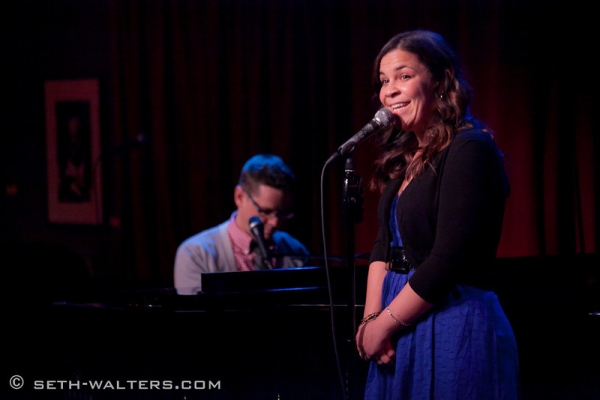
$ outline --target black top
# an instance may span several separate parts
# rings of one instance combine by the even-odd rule
[[[501,232],[506,199],[510,188],[500,153],[490,134],[475,130],[460,132],[448,147],[438,154],[422,175],[412,180],[399,198],[396,215],[407,258],[417,270],[410,280],[411,286],[419,296],[432,303],[439,301],[457,284],[465,284],[491,290],[491,276]],[[392,236],[389,230],[389,214],[392,201],[401,184],[399,179],[389,181],[381,196],[378,211],[379,231],[369,261],[386,261]]]

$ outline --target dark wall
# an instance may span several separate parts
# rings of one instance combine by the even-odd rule
[[[81,254],[97,274],[112,275],[118,273],[119,247],[119,229],[107,225],[52,224],[48,222],[46,162],[46,132],[44,108],[44,82],[48,80],[90,78],[96,78],[100,81],[101,113],[101,134],[104,148],[108,145],[111,128],[110,119],[109,83],[110,65],[109,2],[105,0],[72,1],[68,0],[37,0],[31,1],[9,0],[3,3],[2,39],[4,79],[0,80],[0,90],[5,99],[2,109],[2,158],[3,162],[0,237],[2,243],[15,252],[36,252],[39,244],[42,254],[50,243],[60,248],[68,247]],[[109,219],[114,198],[109,162],[102,161],[105,213]]]
[[[56,244],[57,249],[67,247],[81,255],[89,264],[90,271],[97,277],[118,277],[130,267],[123,259],[124,250],[133,251],[131,235],[141,236],[141,230],[163,233],[158,229],[147,229],[145,225],[136,232],[131,227],[125,246],[117,208],[117,185],[113,166],[118,156],[113,143],[117,124],[110,119],[117,114],[129,115],[124,107],[117,108],[114,103],[117,96],[111,92],[114,61],[111,44],[118,41],[113,36],[110,16],[112,3],[108,0],[8,0],[4,2],[1,40],[5,78],[0,81],[0,91],[5,96],[1,113],[3,125],[1,140],[3,173],[0,177],[3,190],[0,199],[0,242],[4,247],[0,250],[11,251],[12,268],[28,269],[19,255],[25,252],[36,253],[30,260],[46,256],[48,244]],[[100,225],[78,225],[48,223],[46,163],[46,131],[44,111],[44,82],[49,79],[99,78],[101,86],[101,127],[103,155],[101,160],[103,186],[104,223]],[[515,89],[520,82],[512,83],[513,75],[519,75],[521,58],[541,67],[531,71],[532,81],[543,90],[535,90],[536,96],[545,98],[553,79],[559,80],[562,86],[578,89],[577,85],[573,85],[572,76],[586,76],[586,68],[565,78],[561,64],[551,60],[551,51],[565,44],[583,45],[591,36],[579,34],[589,29],[570,29],[569,17],[578,16],[586,12],[573,8],[564,10],[566,23],[558,31],[551,22],[564,13],[560,7],[553,7],[552,18],[545,20],[551,35],[546,35],[546,28],[536,31],[533,26],[529,29],[530,17],[537,15],[534,2],[518,2],[507,0],[503,4],[507,16],[500,21],[507,26],[490,26],[489,31],[517,32],[513,36],[506,33],[500,36],[508,41],[501,45],[500,64],[492,63],[495,68],[517,64],[518,70],[507,69],[511,82],[506,85],[518,94],[508,96],[509,101],[491,102],[489,107],[497,110],[501,125],[513,135],[499,135],[512,142],[523,137],[521,131],[513,130],[513,112],[519,111],[521,102],[529,103],[528,98],[521,99],[520,92]],[[511,251],[516,242],[548,242],[548,250],[562,248],[557,245],[553,232],[575,237],[575,229],[571,227],[573,218],[571,192],[557,188],[560,202],[569,204],[560,206],[552,194],[553,186],[546,190],[542,180],[545,170],[537,169],[534,177],[523,173],[513,174],[514,186],[512,201],[513,220],[535,220],[528,211],[533,210],[540,221],[550,214],[548,225],[541,221],[531,229],[518,229],[521,225],[509,223],[508,230],[513,239],[508,247]],[[562,114],[566,115],[562,137],[573,138],[571,113],[594,107],[592,103],[580,108],[578,101],[585,103],[559,91],[560,97],[575,111],[565,112],[568,107],[560,107]],[[555,127],[546,128],[540,119],[538,107],[542,109],[542,115],[555,113],[554,99],[550,97],[548,111],[545,103],[533,108],[536,145],[543,142],[541,134]],[[182,212],[174,216],[175,225],[186,225],[186,230],[179,228],[177,240],[191,232],[189,226],[200,227],[199,223],[192,225],[188,214]],[[537,186],[535,205],[520,200],[519,188]],[[480,68],[475,82],[482,92],[489,86],[487,68]],[[522,159],[545,157],[541,149],[531,156],[529,145],[523,146],[520,141],[513,149],[527,154]],[[152,234],[147,242],[142,240],[143,248],[134,250],[144,252],[155,244],[157,234]],[[585,62],[588,52],[587,47],[573,56],[582,56],[582,64],[592,71],[591,63]],[[525,3],[526,14],[516,15],[516,4]],[[562,227],[551,214],[560,212],[560,220],[569,219]],[[453,13],[443,20],[450,25],[457,23]],[[578,234],[591,242],[595,238],[595,227],[590,235]],[[556,79],[548,70],[547,65],[560,70]],[[171,252],[162,267],[169,274]],[[49,266],[61,259],[57,258],[44,258]],[[198,198],[182,196],[187,203],[192,203]],[[593,209],[591,203],[598,200],[585,198],[589,209]],[[387,2],[374,3],[378,9],[386,7]],[[147,268],[148,263],[143,260],[137,268]],[[150,214],[163,222],[165,215]],[[581,82],[596,84],[594,80],[582,78]],[[137,39],[138,30],[132,29],[132,38]],[[535,45],[528,54],[524,54],[529,45]],[[368,22],[381,23],[377,18],[370,18]],[[558,168],[569,176],[569,168]],[[320,246],[318,234],[311,236]],[[318,224],[312,224],[311,229],[318,232]],[[504,107],[509,107],[510,113],[503,114]],[[525,41],[526,45],[518,46],[517,41]],[[135,57],[118,60],[125,63]],[[433,19],[435,9],[431,8],[430,14]],[[597,93],[590,85],[589,93]],[[174,245],[166,249],[170,252],[174,251]],[[544,253],[545,247],[540,246],[539,252]],[[550,159],[545,164],[553,168]],[[580,25],[589,26],[583,19]],[[527,191],[526,200],[532,202]],[[482,57],[478,52],[472,58]],[[305,176],[318,176],[305,172]],[[598,126],[596,121],[590,130]],[[549,145],[547,152],[555,148]],[[524,79],[523,86],[530,84]],[[221,189],[226,194],[230,189]],[[144,65],[144,59],[137,60]],[[527,107],[523,113],[530,113]],[[143,221],[150,220],[144,215]]]

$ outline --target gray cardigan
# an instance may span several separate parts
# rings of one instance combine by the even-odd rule
[[[236,262],[234,257],[232,244],[227,231],[229,219],[221,224],[191,236],[180,244],[176,252],[174,270],[174,285],[179,295],[194,295],[201,291],[201,273],[228,272],[237,272]],[[277,259],[276,268],[289,268],[303,266],[308,258],[309,253],[305,246],[286,232],[276,231],[273,236],[273,241],[280,255],[286,255]]]

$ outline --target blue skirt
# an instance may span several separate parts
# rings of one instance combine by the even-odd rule
[[[396,350],[395,362],[388,365],[379,365],[375,362],[370,363],[365,390],[365,399],[408,400],[468,400],[517,399],[519,370],[517,346],[513,331],[495,293],[469,286],[459,286],[444,304],[435,307],[422,318],[392,337],[392,344]],[[408,274],[387,273],[383,285],[382,308],[386,307],[405,285],[414,271]]]

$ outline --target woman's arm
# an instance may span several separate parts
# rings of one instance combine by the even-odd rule
[[[370,263],[368,271],[367,282],[365,305],[363,319],[359,324],[356,336],[356,342],[359,355],[362,358],[369,359],[365,357],[365,352],[363,347],[364,343],[364,329],[378,314],[381,310],[382,300],[382,289],[383,281],[387,272],[385,268],[385,262],[381,261],[374,261]]]
[[[371,314],[376,312],[381,311],[382,297],[382,289],[383,281],[387,272],[385,268],[385,263],[381,261],[374,261],[369,266],[367,280],[366,296],[364,313],[363,317],[366,317]]]

